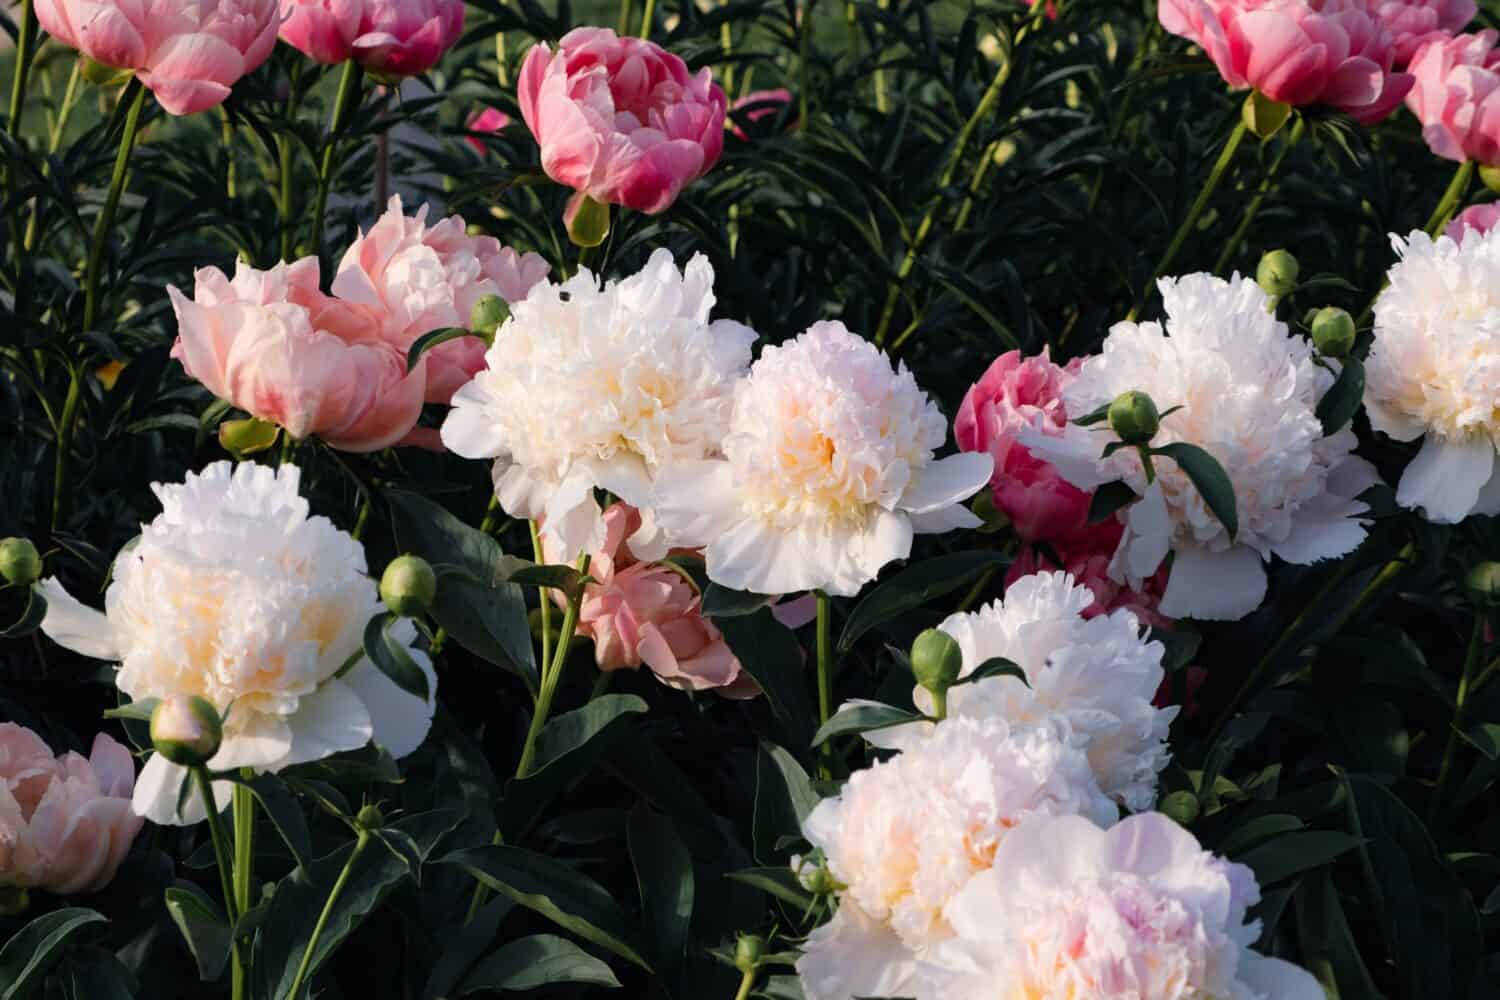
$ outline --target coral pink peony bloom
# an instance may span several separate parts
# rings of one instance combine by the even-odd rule
[[[181,116],[212,108],[223,102],[235,82],[264,63],[277,39],[277,0],[37,0],[37,20],[55,39],[110,67],[134,71],[166,111]]]
[[[1473,160],[1490,165],[1500,163],[1500,49],[1496,49],[1497,31],[1489,30],[1476,33],[1440,37],[1421,45],[1408,68],[1417,81],[1405,101],[1423,126],[1423,137],[1434,154],[1455,161]]]
[[[1324,104],[1345,112],[1367,125],[1384,117],[1397,107],[1413,84],[1410,75],[1393,71],[1394,39],[1367,0],[1159,0],[1158,20],[1167,31],[1193,41],[1204,50],[1232,89],[1253,88],[1271,99],[1295,106]]]
[[[97,891],[111,881],[144,821],[130,810],[136,772],[129,751],[107,735],[96,735],[90,759],[71,752],[56,758],[35,732],[12,723],[0,723],[0,885],[44,889],[61,895]]]
[[[459,0],[281,0],[282,23],[280,38],[319,63],[332,64],[355,59],[367,69],[384,77],[403,77],[425,72],[459,39],[464,23],[464,4]]]
[[[426,223],[427,205],[422,206],[413,218],[404,215],[400,195],[391,197],[387,210],[368,232],[361,234],[345,253],[331,287],[335,297],[367,309],[378,318],[380,336],[404,357],[415,339],[443,327],[468,327],[472,308],[483,297],[496,294],[510,304],[524,299],[532,286],[545,279],[550,267],[537,253],[519,254],[491,237],[468,235],[463,218],[453,215],[429,227]],[[439,345],[422,355],[427,368],[425,397],[428,402],[448,402],[455,391],[485,367],[486,342],[476,337],[464,337]]]
[[[783,107],[792,104],[792,97],[789,91],[783,88],[754,91],[736,100],[732,106],[733,111],[744,111],[742,117],[752,123],[769,118],[773,118],[782,112]],[[731,123],[732,130],[736,137],[747,142],[749,137],[739,124]],[[795,125],[795,115],[788,122],[788,127]]]
[[[1492,202],[1472,206],[1459,213],[1445,229],[1445,235],[1457,242],[1462,242],[1463,234],[1471,228],[1477,233],[1484,234],[1493,228],[1500,220],[1500,202]]]
[[[488,134],[501,131],[509,126],[513,120],[509,115],[495,107],[486,107],[472,113],[466,121],[466,128],[471,134],[465,137],[465,141],[481,156],[486,155],[489,151],[488,146],[479,138],[477,134]]]
[[[518,97],[524,119],[540,145],[543,168],[551,178],[601,203],[616,204],[656,214],[668,208],[687,184],[707,173],[722,152],[727,99],[707,68],[692,76],[681,58],[646,40],[619,36],[607,28],[577,28],[563,37],[556,52],[541,43],[528,52],[519,77]]]
[[[281,425],[295,438],[318,436],[334,448],[349,451],[375,451],[398,442],[413,428],[420,414],[427,383],[426,358],[408,374],[403,353],[381,337],[380,317],[374,309],[328,297],[318,290],[318,260],[306,258],[262,272],[240,263],[232,282],[217,267],[197,270],[194,296],[190,299],[173,286],[168,289],[180,329],[171,353],[191,375],[220,397],[255,416]]]
[[[1475,16],[1478,10],[1474,0],[1373,0],[1373,10],[1393,37],[1395,57],[1394,65],[1399,68],[1405,68],[1423,42],[1462,30]]]

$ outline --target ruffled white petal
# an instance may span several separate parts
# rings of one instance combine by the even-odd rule
[[[964,501],[988,484],[993,470],[993,457],[986,453],[963,452],[930,462],[902,494],[899,507],[913,514],[935,513]]]
[[[478,380],[467,383],[458,389],[452,397],[452,407],[441,426],[440,434],[444,447],[461,457],[476,459],[496,457],[506,452],[506,439],[489,415],[488,409],[489,397]]]
[[[1110,575],[1117,580],[1126,582],[1139,589],[1146,578],[1154,574],[1170,550],[1172,535],[1172,525],[1160,484],[1155,482],[1148,486],[1139,500],[1129,506],[1125,514],[1125,529],[1109,567]]]
[[[238,768],[275,769],[285,761],[292,748],[294,732],[284,719],[259,713],[250,715],[243,724],[238,724],[231,706],[230,715],[219,751],[208,763],[212,770],[225,771]]]
[[[743,515],[734,487],[733,471],[725,461],[706,460],[673,465],[657,476],[651,507],[662,530],[680,545],[691,547],[705,547]]]
[[[1222,552],[1212,552],[1196,547],[1183,547],[1176,550],[1167,587],[1159,606],[1161,613],[1172,618],[1192,618],[1202,620],[1239,620],[1252,612],[1263,602],[1267,588],[1267,578],[1260,555],[1251,547],[1240,545]]]
[[[124,657],[114,629],[104,614],[84,605],[68,594],[57,580],[49,577],[41,580],[38,587],[48,606],[40,629],[60,645],[86,656],[102,660],[117,661]]]
[[[584,552],[595,551],[604,543],[605,529],[602,513],[594,494],[593,478],[586,469],[580,469],[559,484],[549,497],[543,517],[542,532],[556,547],[562,559],[571,562]]]
[[[1430,433],[1424,441],[1422,448],[1403,473],[1397,492],[1397,503],[1412,509],[1421,508],[1428,519],[1436,523],[1456,524],[1472,513],[1479,502],[1480,491],[1493,476],[1496,456],[1495,446],[1486,438],[1476,437],[1454,441],[1444,440]]]
[[[1021,429],[1017,437],[1032,455],[1053,465],[1064,479],[1081,490],[1092,491],[1117,477],[1102,464],[1100,458],[1102,451],[1112,437],[1069,423],[1060,434],[1046,432],[1039,426]]]

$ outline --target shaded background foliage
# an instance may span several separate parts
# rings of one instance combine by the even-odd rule
[[[1064,0],[1055,20],[1012,3],[738,0],[701,6],[662,0],[652,36],[740,92],[785,85],[795,104],[728,137],[722,162],[661,217],[619,214],[599,263],[606,274],[631,272],[657,246],[708,254],[717,272],[718,314],[745,320],[773,344],[826,317],[881,339],[952,415],[965,388],[999,352],[1017,348],[1062,359],[1089,353],[1133,304],[1240,110],[1207,61],[1156,28],[1154,4]],[[1455,585],[1472,562],[1500,553],[1500,529],[1489,519],[1450,529],[1398,516],[1387,492],[1373,533],[1340,575],[1323,566],[1278,568],[1267,604],[1248,620],[1177,634],[1173,660],[1207,668],[1198,708],[1175,723],[1163,801],[1210,846],[1253,865],[1265,887],[1265,941],[1346,997],[1488,997],[1500,995],[1497,954],[1500,733],[1497,685],[1477,690],[1457,793],[1436,816],[1428,810],[1473,617]],[[168,119],[152,106],[110,247],[97,329],[82,330],[78,270],[122,127],[116,93],[88,86],[68,122],[55,121],[73,55],[44,45],[20,135],[0,134],[19,183],[0,207],[0,533],[50,542],[49,568],[77,595],[98,595],[114,555],[158,509],[148,486],[223,457],[214,430],[230,413],[167,357],[174,331],[164,286],[191,284],[193,268],[244,258],[261,267],[310,240],[309,202],[337,76],[284,47],[233,92],[223,115]],[[687,697],[638,674],[615,675],[611,693],[644,699],[537,788],[506,787],[529,712],[518,674],[450,642],[440,660],[442,706],[430,742],[397,773],[381,760],[346,759],[310,775],[406,817],[431,857],[487,842],[493,829],[604,883],[657,974],[609,960],[629,996],[731,996],[739,976],[710,953],[742,930],[805,933],[804,909],[726,874],[784,865],[795,844],[809,732],[766,705]],[[619,4],[470,0],[465,38],[421,84],[368,95],[342,144],[323,246],[324,276],[388,189],[549,259],[556,275],[574,264],[560,220],[565,192],[544,180],[511,85],[525,49],[579,24],[615,24]],[[1412,118],[1399,114],[1370,133],[1337,116],[1307,118],[1305,138],[1244,145],[1174,269],[1252,269],[1263,248],[1289,247],[1315,279],[1294,295],[1288,316],[1333,303],[1359,313],[1392,261],[1387,234],[1421,227],[1452,170],[1427,152]],[[349,939],[320,981],[328,998],[448,996],[495,943],[557,928],[502,899],[463,928],[473,880],[452,866],[426,865],[419,884],[382,855],[350,904]],[[47,986],[48,996],[91,997],[87,969],[125,967],[145,998],[200,990],[195,962],[160,902],[175,877],[214,887],[203,831],[150,828],[113,887],[86,904],[112,918]],[[364,495],[376,500],[363,537],[376,569],[432,527],[392,490],[416,491],[471,526],[483,518],[489,477],[481,465],[414,451],[348,456],[309,442],[298,454],[314,509],[351,529]],[[32,726],[58,748],[82,749],[115,699],[109,671],[38,639],[0,641],[0,716]],[[960,588],[862,636],[845,659],[836,691],[909,703],[909,682],[885,651],[948,613],[971,584],[983,600],[1000,594],[997,577],[968,575]],[[1373,436],[1360,416],[1361,450],[1393,481],[1409,450]],[[518,120],[471,149],[463,122],[490,105]],[[584,704],[593,680],[581,647],[557,701],[563,711]],[[272,832],[262,834],[259,876],[288,879],[296,863]],[[58,482],[59,424],[73,371],[81,374],[79,411]],[[314,811],[313,854],[348,849],[347,830]],[[1242,240],[1227,245],[1272,161],[1284,158]],[[955,546],[1004,545],[1005,535],[925,542],[918,559]],[[1223,724],[1218,716],[1249,676],[1258,683],[1242,714]],[[525,526],[510,524],[497,535],[505,551],[525,551]],[[763,996],[795,997],[794,984],[773,978]],[[587,995],[596,985],[550,986],[544,995]],[[853,741],[841,749],[849,767],[864,753]],[[962,135],[987,92],[994,104]],[[294,893],[279,902],[291,927]],[[0,918],[0,939],[22,925]]]

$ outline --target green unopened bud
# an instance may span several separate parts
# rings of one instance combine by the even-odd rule
[[[1474,566],[1467,575],[1465,581],[1465,588],[1471,600],[1478,606],[1491,608],[1500,606],[1500,562],[1487,561]]]
[[[424,560],[414,555],[403,555],[392,561],[385,570],[380,581],[379,592],[382,600],[391,611],[402,617],[416,617],[425,613],[430,609],[436,593],[437,581],[433,568]]]
[[[1313,316],[1310,324],[1313,343],[1320,354],[1334,358],[1347,357],[1355,345],[1356,329],[1354,319],[1346,310],[1336,307],[1326,307],[1317,311]]]
[[[961,648],[953,637],[938,629],[927,629],[917,636],[911,648],[910,659],[917,682],[923,687],[935,693],[944,692],[957,680],[961,672],[963,661]]]
[[[1162,799],[1159,810],[1165,815],[1180,825],[1186,826],[1192,823],[1199,816],[1200,806],[1197,796],[1187,791],[1178,791],[1169,794]]]
[[[224,421],[219,426],[218,435],[221,446],[236,456],[244,456],[267,450],[276,443],[281,429],[274,423],[253,417],[244,419]]]
[[[1486,188],[1493,192],[1500,193],[1500,167],[1486,164],[1481,164],[1478,169],[1479,178]]]
[[[384,824],[384,817],[382,812],[375,804],[367,804],[360,809],[356,817],[356,822],[362,830],[377,830],[382,828]]]
[[[1277,249],[1265,253],[1260,260],[1256,272],[1256,281],[1263,291],[1274,299],[1282,298],[1296,289],[1300,266],[1296,258],[1284,249]]]
[[[476,302],[471,310],[469,321],[469,329],[475,333],[492,340],[495,331],[509,318],[510,310],[505,300],[499,296],[491,294],[483,297]]]
[[[173,696],[159,702],[152,711],[150,722],[150,735],[154,749],[171,763],[191,767],[205,764],[218,752],[222,739],[222,724],[219,714],[213,705],[203,698],[196,696]]]
[[[837,880],[825,865],[820,865],[805,876],[804,885],[816,895],[822,896],[834,894],[843,888],[842,884]]]
[[[1143,445],[1149,443],[1159,429],[1160,416],[1154,401],[1146,393],[1133,390],[1121,394],[1112,401],[1107,411],[1108,423],[1120,440],[1132,445]]]
[[[764,938],[758,935],[750,934],[740,934],[736,943],[734,964],[736,969],[744,973],[751,973],[758,969],[763,956],[766,942]]]
[[[40,578],[42,573],[42,563],[40,555],[34,544],[28,538],[10,537],[0,540],[0,576],[9,584],[20,586],[29,586]]]
[[[586,248],[599,246],[608,234],[610,226],[610,206],[581,193],[570,199],[564,214],[564,219],[571,242],[580,247]]]

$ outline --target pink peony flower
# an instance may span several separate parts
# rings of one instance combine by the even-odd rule
[[[1475,160],[1482,164],[1500,164],[1500,49],[1496,49],[1497,31],[1487,30],[1476,33],[1440,37],[1422,44],[1408,66],[1416,82],[1405,102],[1423,126],[1423,137],[1434,154],[1454,161]]]
[[[151,90],[163,108],[176,116],[213,108],[224,101],[234,83],[266,61],[277,39],[277,0],[64,0],[38,0],[35,10],[41,26],[57,40],[108,66],[135,71],[144,86]]]
[[[782,107],[792,104],[792,97],[789,91],[783,88],[753,91],[735,101],[732,107],[733,111],[745,111],[743,117],[753,123],[768,118],[772,118],[781,113]],[[731,122],[731,128],[736,137],[743,141],[748,141],[749,137],[739,124]],[[788,121],[788,127],[795,125],[795,117]]]
[[[1445,235],[1457,242],[1461,242],[1465,232],[1471,229],[1480,234],[1486,233],[1500,221],[1500,201],[1471,206],[1458,214],[1445,230]]]
[[[464,23],[464,4],[459,0],[281,0],[282,23],[280,38],[319,63],[332,64],[355,59],[368,70],[386,78],[415,75],[426,71],[459,39]]]
[[[667,209],[687,184],[707,173],[722,152],[727,99],[707,68],[692,76],[682,59],[651,42],[631,37],[621,38],[607,28],[578,28],[563,36],[555,52],[542,43],[529,50],[520,73],[518,97],[524,119],[540,145],[543,168],[552,179],[579,192],[575,202],[585,195],[600,203],[616,204],[654,214]]]
[[[466,128],[470,133],[481,133],[485,134],[498,132],[508,127],[512,121],[509,115],[495,107],[486,107],[472,113],[466,121]],[[474,134],[465,137],[465,141],[482,157],[490,151],[485,143]]]
[[[1295,106],[1323,104],[1345,112],[1367,125],[1389,115],[1413,86],[1409,74],[1393,71],[1394,40],[1368,0],[1159,0],[1158,17],[1165,30],[1195,42],[1210,57],[1231,89],[1253,88],[1271,99]]]
[[[1095,601],[1080,613],[1084,619],[1090,619],[1122,609],[1132,612],[1142,625],[1170,628],[1173,620],[1159,613],[1158,606],[1167,583],[1167,570],[1164,566],[1146,580],[1142,589],[1137,590],[1113,580],[1108,571],[1113,551],[1122,529],[1118,522],[1110,521],[1105,524],[1114,528],[1115,543],[1109,543],[1106,536],[1101,535],[1098,547],[1056,550],[1062,565],[1055,563],[1032,546],[1023,545],[1004,580],[1007,588],[1017,580],[1034,573],[1060,569],[1072,575],[1079,584],[1089,588]]]
[[[408,374],[404,354],[381,336],[380,315],[372,308],[327,297],[318,289],[318,260],[307,258],[262,272],[240,263],[232,282],[217,268],[198,269],[193,299],[173,287],[168,289],[180,329],[171,353],[191,375],[220,397],[255,416],[279,424],[295,438],[318,436],[334,448],[355,452],[380,450],[401,440],[417,423],[427,385],[426,358]]]
[[[1395,67],[1405,68],[1424,41],[1462,30],[1475,16],[1478,10],[1474,0],[1373,0],[1373,10],[1394,39]]]
[[[463,218],[454,215],[428,227],[426,204],[412,218],[404,215],[400,195],[391,197],[387,210],[368,232],[361,234],[345,253],[331,287],[335,297],[369,310],[378,320],[380,337],[405,357],[415,339],[443,327],[468,327],[472,308],[483,297],[496,294],[510,304],[524,299],[532,286],[545,279],[550,267],[537,253],[519,254],[491,237],[468,235]],[[476,337],[464,337],[439,345],[422,355],[427,368],[425,397],[428,402],[448,402],[455,391],[485,367],[486,342]]]
[[[35,732],[12,723],[0,723],[0,884],[47,890],[61,895],[96,891],[110,883],[144,822],[130,810],[136,772],[129,751],[107,735],[96,735],[90,759],[71,752],[56,758]]]

